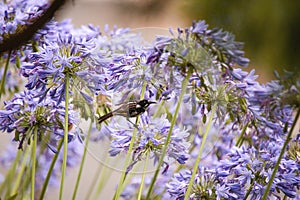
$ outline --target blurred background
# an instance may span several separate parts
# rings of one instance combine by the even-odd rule
[[[244,42],[246,55],[251,60],[249,69],[255,68],[261,82],[265,82],[274,78],[273,73],[275,69],[281,72],[284,69],[292,71],[299,70],[300,42],[300,1],[296,0],[283,1],[281,0],[266,0],[262,1],[258,0],[245,1],[233,0],[222,1],[218,0],[115,0],[75,0],[70,2],[57,14],[57,19],[60,20],[67,18],[71,18],[74,24],[78,26],[90,23],[101,26],[102,31],[105,24],[113,25],[120,27],[129,27],[132,29],[138,28],[138,30],[143,29],[154,38],[155,34],[162,34],[156,29],[159,27],[165,29],[166,35],[168,28],[186,27],[191,25],[193,20],[204,20],[209,24],[209,28],[218,27],[224,30],[231,32],[236,36],[236,40]]]

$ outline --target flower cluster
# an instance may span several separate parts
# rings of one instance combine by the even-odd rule
[[[1,63],[15,64],[20,71],[16,74],[7,68],[0,71],[1,77],[6,78],[4,89],[19,89],[10,76],[20,73],[26,81],[25,90],[15,94],[12,99],[4,102],[4,108],[0,112],[0,130],[9,133],[14,132],[14,141],[18,141],[20,149],[27,147],[34,139],[38,139],[37,156],[37,185],[47,180],[46,175],[51,166],[50,160],[57,156],[59,161],[52,173],[52,177],[58,178],[65,158],[58,149],[68,129],[68,149],[65,153],[68,166],[76,165],[82,156],[82,141],[77,139],[81,119],[89,120],[97,129],[99,136],[90,137],[90,133],[81,130],[82,140],[91,138],[100,143],[104,135],[109,137],[110,143],[109,155],[113,157],[126,155],[130,162],[126,163],[122,184],[139,161],[151,159],[157,168],[154,176],[134,177],[127,187],[120,185],[115,195],[116,200],[120,196],[125,199],[130,199],[143,196],[147,199],[158,197],[172,199],[261,199],[267,189],[268,182],[272,182],[268,196],[280,199],[281,195],[295,199],[300,186],[299,172],[299,136],[289,144],[291,130],[298,134],[298,130],[294,131],[295,123],[294,114],[299,105],[300,78],[288,73],[276,80],[263,85],[256,81],[255,71],[245,72],[240,67],[248,66],[249,60],[244,57],[243,44],[235,41],[232,34],[215,28],[210,30],[204,21],[194,22],[191,27],[177,29],[176,33],[170,31],[172,36],[158,36],[152,44],[146,46],[139,35],[133,33],[127,28],[115,28],[110,30],[107,25],[101,33],[100,28],[90,25],[74,29],[70,20],[59,22],[52,20],[34,35],[32,42],[8,54],[4,54]],[[41,14],[48,4],[44,1],[34,5],[29,1],[20,1],[1,3],[1,14],[3,19],[0,25],[1,41]],[[95,114],[102,115],[111,111],[114,106],[138,99],[146,99],[157,102],[138,116],[135,123],[126,116],[126,110],[119,116],[109,113],[112,118],[100,124],[95,123]],[[8,153],[1,161],[6,165],[16,158],[15,154]],[[146,190],[139,191],[139,187],[144,185]],[[64,127],[67,118],[69,127]]]
[[[49,98],[45,101],[38,103],[38,100],[33,92],[29,91],[25,91],[15,95],[9,102],[5,102],[4,110],[0,110],[0,130],[5,131],[9,133],[15,131],[15,136],[14,140],[19,142],[19,149],[23,149],[23,142],[27,140],[30,144],[31,137],[36,129],[38,132],[38,137],[42,142],[47,135],[50,134],[49,143],[49,148],[52,142],[57,145],[58,140],[57,135],[60,139],[64,134],[64,127],[63,127],[65,116],[65,108],[62,104],[57,105],[57,103]],[[71,127],[78,123],[78,119],[75,113],[71,111],[68,116],[69,120],[69,126]],[[69,131],[69,140],[71,141],[75,138],[75,134]]]
[[[206,24],[202,21],[194,24],[192,28],[183,30],[179,29],[177,38],[173,39],[169,37],[159,37],[150,53],[139,54],[146,57],[145,59],[135,58],[129,63],[139,63],[135,65],[119,65],[125,70],[128,66],[128,71],[122,72],[122,77],[134,76],[134,70],[143,68],[144,72],[149,68],[146,91],[164,101],[164,111],[173,115],[179,94],[183,91],[180,84],[188,74],[188,70],[193,69],[185,94],[183,107],[177,118],[176,126],[185,126],[189,127],[190,136],[196,135],[191,145],[190,159],[185,163],[192,168],[195,164],[195,160],[199,152],[201,142],[204,138],[202,128],[205,132],[207,120],[212,114],[212,107],[214,103],[217,107],[213,126],[209,133],[215,143],[199,165],[208,167],[212,170],[203,169],[194,178],[192,189],[189,198],[196,199],[202,198],[213,199],[233,199],[246,198],[250,196],[254,199],[262,197],[269,180],[286,137],[293,123],[293,106],[282,103],[283,95],[290,91],[298,95],[299,79],[295,79],[284,88],[282,82],[288,79],[282,79],[262,85],[255,80],[257,76],[253,70],[249,73],[238,68],[233,68],[235,64],[246,66],[249,60],[243,57],[242,44],[234,41],[232,35],[226,32],[215,30],[208,30]],[[295,199],[299,185],[299,168],[294,153],[293,159],[289,156],[283,157],[269,195],[279,198],[282,194]],[[167,190],[172,198],[183,199],[189,185],[193,173],[189,170],[184,170],[176,175],[168,185]],[[137,79],[132,78],[130,82],[125,81],[120,84],[122,90]],[[233,148],[239,159],[228,150]],[[208,61],[204,64],[200,60],[204,58]],[[157,83],[159,87],[154,87],[153,83]],[[147,59],[146,63],[140,61]],[[227,166],[230,162],[233,166]],[[157,81],[151,83],[152,79]],[[293,103],[297,102],[295,97]],[[292,180],[287,180],[288,176]]]
[[[136,134],[136,140],[133,149],[134,154],[133,157],[133,164],[137,162],[146,158],[146,154],[150,154],[150,158],[153,158],[155,162],[159,160],[164,143],[170,127],[170,122],[166,119],[166,115],[163,115],[159,118],[151,119],[148,115],[143,115],[139,124],[138,123],[139,127]],[[128,122],[121,126],[116,123],[106,127],[111,134],[113,140],[111,143],[111,148],[109,152],[111,156],[116,156],[122,152],[126,152],[128,151],[133,132],[135,127],[132,123]],[[183,164],[185,163],[189,156],[188,151],[190,144],[186,140],[189,134],[186,130],[180,130],[178,127],[173,130],[171,141],[168,147],[166,160],[169,160],[171,158],[176,159],[178,163]]]
[[[0,18],[2,19],[0,23],[0,41],[7,37],[11,34],[13,34],[20,30],[25,26],[29,24],[32,19],[34,19],[42,14],[45,9],[49,6],[48,1],[44,0],[38,2],[33,0],[26,1],[22,0],[18,0],[14,1],[10,1],[8,2],[2,1],[0,4],[1,11],[0,12]]]

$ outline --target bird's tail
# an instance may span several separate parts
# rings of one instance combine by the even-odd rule
[[[113,114],[112,112],[109,113],[104,115],[98,118],[98,123],[101,123],[114,115]]]

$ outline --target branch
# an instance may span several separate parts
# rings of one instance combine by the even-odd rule
[[[41,16],[37,17],[33,23],[27,26],[19,32],[16,33],[11,35],[7,38],[4,39],[2,44],[0,44],[0,53],[6,52],[9,51],[16,49],[31,39],[37,31],[43,27],[46,23],[52,19],[55,13],[67,0],[54,0],[52,4],[50,6]]]

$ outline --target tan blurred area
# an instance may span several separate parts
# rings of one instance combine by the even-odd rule
[[[188,26],[192,23],[187,23],[183,16],[186,14],[180,11],[180,1],[178,0],[138,0],[75,0],[74,2],[70,1],[64,7],[57,15],[57,19],[60,20],[67,18],[71,18],[73,23],[77,26],[88,24],[99,25],[102,29],[107,23],[112,28],[115,24],[119,27],[141,28],[146,27],[157,27],[170,28],[168,27],[176,28],[180,26]]]

